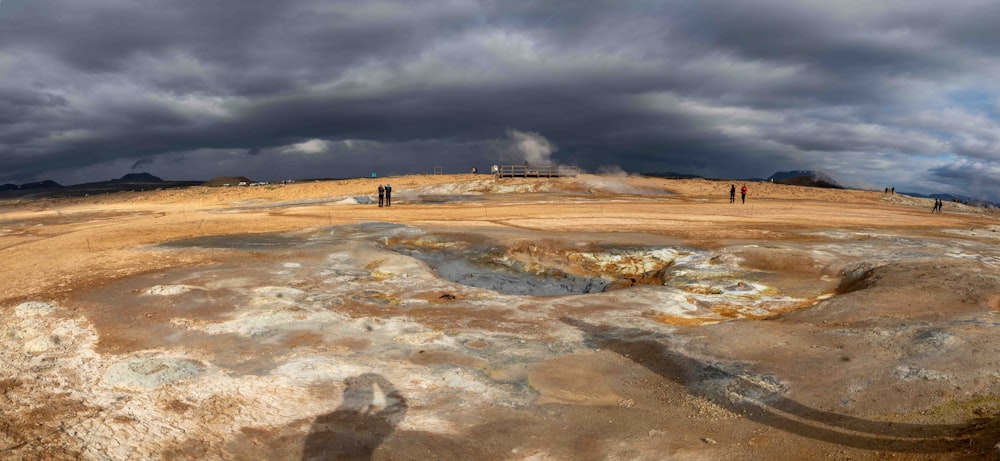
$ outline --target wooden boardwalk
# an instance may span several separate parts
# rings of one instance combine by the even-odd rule
[[[497,178],[510,177],[576,177],[579,173],[579,168],[575,166],[557,165],[501,165],[494,169],[494,174]]]

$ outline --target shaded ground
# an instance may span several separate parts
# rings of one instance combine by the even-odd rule
[[[0,211],[0,250],[6,263],[0,289],[0,409],[0,459],[500,459],[505,460],[658,459],[998,459],[1000,410],[1000,260],[996,217],[985,211],[953,204],[940,215],[930,213],[931,201],[869,192],[811,189],[765,183],[752,184],[747,205],[728,204],[728,182],[600,177],[495,180],[463,175],[393,178],[393,208],[356,204],[373,190],[375,181],[359,180],[254,188],[197,188],[72,199],[6,203]]]

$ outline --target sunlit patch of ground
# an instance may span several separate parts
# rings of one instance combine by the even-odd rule
[[[990,239],[993,216],[976,210],[929,218],[920,201],[886,200],[877,193],[833,190],[822,203],[801,188],[760,183],[746,208],[727,203],[728,182],[614,177],[502,180],[465,176],[393,178],[398,197],[391,209],[359,204],[375,182],[361,180],[256,190],[183,190],[47,203],[45,210],[16,205],[0,221],[23,230],[42,223],[34,240],[0,232],[0,250],[9,261],[2,288],[0,459],[524,459],[977,459],[997,456],[1000,359],[990,352],[1000,348],[998,252]]]

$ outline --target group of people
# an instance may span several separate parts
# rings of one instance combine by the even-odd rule
[[[939,199],[935,199],[935,201],[934,205],[932,209],[932,213],[941,213],[943,205],[943,201]]]
[[[389,207],[391,204],[391,193],[392,189],[390,184],[383,185],[379,184],[377,191],[378,191],[378,207],[384,207],[382,206]]]
[[[743,184],[741,188],[741,200],[745,205],[746,196],[748,192],[748,188],[746,184]],[[735,201],[736,187],[733,183],[730,190],[730,203],[734,203]]]

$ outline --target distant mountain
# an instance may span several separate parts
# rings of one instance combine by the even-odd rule
[[[245,177],[240,176],[234,177],[222,176],[224,177],[217,177],[200,184],[203,186],[215,187],[222,186],[230,186],[245,185],[255,182]]]
[[[83,196],[128,191],[138,191],[184,187],[199,185],[201,181],[166,181],[147,173],[127,174],[121,178],[106,181],[63,186],[53,181],[49,180],[19,185],[7,184],[0,187],[1,197],[48,198]]]
[[[642,173],[643,176],[646,176],[672,179],[689,179],[691,178],[704,179],[704,177],[698,175],[681,173],[671,172],[653,172],[649,173]]]
[[[19,187],[20,190],[53,189],[62,188],[63,186],[54,181],[50,180],[44,180],[43,181],[21,184]]]
[[[119,179],[113,179],[109,182],[116,183],[143,183],[164,182],[162,179],[148,173],[131,173],[125,175]]]
[[[813,187],[843,189],[844,187],[838,184],[832,177],[825,173],[817,171],[807,170],[794,170],[790,171],[777,172],[770,176],[767,180],[775,183]]]
[[[939,199],[947,203],[956,201],[963,204],[980,207],[1000,208],[1000,204],[981,199],[977,199],[961,195],[945,194],[930,194],[908,193],[896,192],[898,193],[914,197]]]

